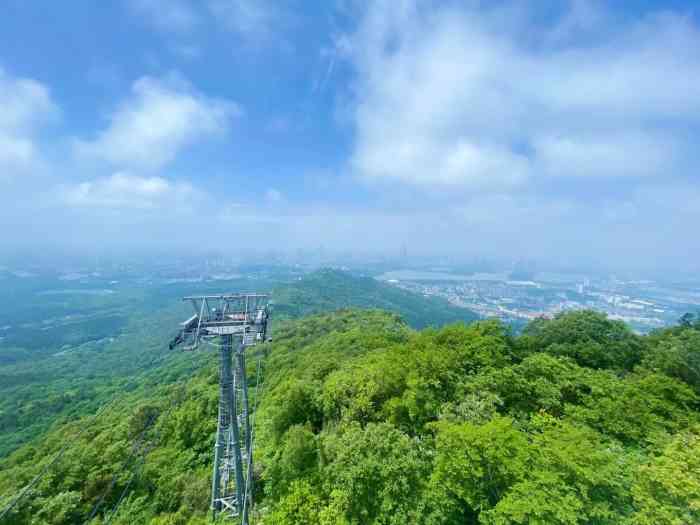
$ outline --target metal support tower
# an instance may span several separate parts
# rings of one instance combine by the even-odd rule
[[[249,525],[248,517],[253,501],[253,444],[246,373],[246,348],[266,340],[267,322],[269,315],[268,298],[266,294],[247,293],[185,297],[192,305],[196,314],[181,324],[181,330],[169,345],[171,349],[182,344],[185,350],[194,350],[203,342],[218,342],[220,357],[220,391],[218,421],[213,464],[211,507],[215,517],[219,511],[232,518],[240,518],[242,525]]]

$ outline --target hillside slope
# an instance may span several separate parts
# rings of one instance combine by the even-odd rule
[[[683,326],[642,338],[622,325],[593,312],[580,312],[533,324],[521,336],[513,337],[496,321],[414,332],[392,313],[347,310],[283,323],[272,343],[254,349],[265,358],[264,392],[256,419],[257,446],[255,523],[276,524],[589,524],[668,525],[700,522],[699,330]],[[213,354],[202,354],[195,376],[172,385],[159,385],[156,378],[122,397],[95,418],[53,429],[40,444],[26,445],[0,464],[0,509],[68,442],[68,449],[4,523],[80,523],[94,513],[94,523],[206,524],[212,446],[217,406],[217,367]],[[249,379],[255,388],[252,355]]]
[[[478,315],[467,309],[452,306],[445,299],[434,297],[426,297],[392,286],[369,277],[356,276],[339,270],[323,269],[305,276],[298,281],[278,287],[272,292],[275,303],[275,317],[299,318],[307,315],[333,311],[342,308],[375,308],[398,314],[413,328],[420,329],[430,326],[437,327],[456,322],[470,322],[478,319]]]

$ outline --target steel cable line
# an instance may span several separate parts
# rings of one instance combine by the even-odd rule
[[[90,424],[86,424],[74,437],[64,444],[56,455],[17,495],[0,513],[0,519],[7,515],[28,492],[32,488],[39,482],[48,471],[78,439],[87,429],[92,427],[98,416],[102,414],[108,407],[114,404],[119,400],[126,396],[126,394],[113,398],[99,408],[91,417]],[[157,356],[144,366],[144,368],[149,368],[158,363],[164,360],[171,355],[168,351],[165,354]]]
[[[105,525],[109,523],[114,518],[130,487],[134,481],[138,476],[136,472],[133,472],[132,475],[124,488],[121,492],[118,500],[106,516]],[[167,409],[158,415],[158,419],[165,417],[173,411],[177,405],[177,400],[173,399]],[[104,500],[109,491],[114,487],[117,475],[120,473],[116,471],[108,488],[103,495],[100,501]],[[191,378],[183,377],[178,381],[169,385],[173,390],[185,383]],[[142,467],[145,460],[145,456],[149,453],[151,448],[147,446],[140,455],[141,459],[140,467]],[[85,523],[89,523],[94,517],[96,513],[95,510],[99,508],[97,504],[93,509],[93,511]],[[159,439],[160,435],[156,430],[156,436],[151,441],[151,445]],[[147,426],[142,433],[148,429],[148,424]],[[127,465],[131,462],[128,460]]]
[[[109,524],[116,514],[129,488],[134,480],[138,476],[134,473],[127,484],[122,491],[116,503],[113,507],[105,521],[105,525]]]
[[[143,466],[147,455],[153,447],[153,443],[157,440],[156,436],[147,446],[143,448],[139,455],[140,463],[138,467],[132,470],[132,474],[124,488],[123,488],[117,501],[109,512],[103,515],[106,518],[105,525],[110,522],[115,516],[131,485],[138,476],[138,472]],[[116,483],[117,476],[122,471],[117,471],[113,476],[111,481],[107,489],[103,494],[98,503],[94,506],[90,516],[84,523],[87,524],[94,518],[97,511],[108,494],[113,488]],[[138,446],[136,444],[123,470],[128,470]],[[160,417],[172,410],[172,407],[165,412],[158,415]],[[145,428],[142,433],[149,429]]]
[[[254,441],[255,426],[256,415],[264,387],[260,385],[263,357],[258,357],[256,372],[255,404],[253,414],[251,437],[251,445]],[[120,507],[138,474],[134,472],[124,488],[121,492],[117,501],[109,513],[105,515],[106,520],[105,525],[111,522],[116,516]],[[89,523],[94,518],[107,495],[113,488],[116,483],[117,471],[114,475],[110,484],[107,489],[93,509],[88,519],[85,523]],[[222,345],[216,343],[214,339],[201,340],[206,345],[219,349]],[[173,400],[170,407],[164,412],[158,415],[159,419],[176,408],[176,401]],[[251,485],[247,483],[243,510],[247,509],[247,501]],[[252,476],[252,456],[249,456],[247,468],[249,475],[249,480]],[[185,377],[170,386],[174,388],[186,382],[189,378]],[[141,455],[141,468],[148,450],[147,448]],[[127,465],[131,464],[131,460],[127,460]]]
[[[27,492],[37,484],[50,468],[52,466],[61,458],[66,451],[86,430],[92,426],[91,424],[84,426],[72,439],[65,443],[53,459],[48,463],[44,467],[31,481],[28,485],[23,488],[20,492],[0,514],[0,520],[15,507],[15,505],[25,496]],[[116,401],[116,398],[114,398],[101,407],[92,417],[91,423],[94,423],[97,417],[108,407]]]
[[[111,522],[111,521],[116,515],[118,510],[134,480],[138,478],[139,473],[143,466],[147,455],[153,447],[153,443],[158,439],[159,435],[157,431],[157,436],[150,443],[151,446],[146,446],[142,453],[140,455],[140,463],[136,469],[132,473],[132,475],[124,488],[121,492],[117,501],[108,514],[105,514],[106,520],[105,525]],[[159,415],[159,417],[166,414],[174,407],[174,401],[172,405],[165,413]]]
[[[144,427],[137,437],[134,444],[130,455],[125,463],[125,468],[122,470],[127,470],[135,457],[141,443],[142,438],[156,417],[154,413],[149,418]],[[104,501],[106,497],[112,489],[116,483],[118,475],[122,472],[119,470],[114,474],[110,483],[94,506],[88,518],[84,523],[87,524],[92,520]]]
[[[85,432],[88,428],[92,428],[96,420],[105,410],[119,401],[124,399],[128,394],[126,393],[121,396],[113,398],[99,408],[90,418],[90,422],[84,426],[74,437],[64,444],[54,458],[42,468],[42,469],[15,497],[0,513],[0,519],[7,515],[28,493],[35,486],[39,483],[49,470],[65,453]],[[155,357],[145,364],[142,368],[152,372],[152,367],[168,359],[173,354],[166,352]],[[110,485],[93,509],[86,523],[91,521],[108,493],[116,482],[116,478],[117,472]],[[189,380],[189,375],[170,385],[176,386]],[[217,346],[215,342],[209,341],[212,346]],[[167,411],[174,409],[174,401],[173,404]],[[123,491],[120,500],[124,497],[126,491]],[[112,512],[116,511],[117,507],[120,502],[119,501]],[[135,454],[134,450],[129,459]],[[195,361],[194,352],[192,361]],[[114,515],[110,514],[110,519]]]

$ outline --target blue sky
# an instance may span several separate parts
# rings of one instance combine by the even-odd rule
[[[523,257],[621,266],[698,268],[699,243],[693,240],[700,220],[698,132],[700,117],[700,20],[697,2],[605,2],[578,0],[555,2],[393,1],[150,0],[42,2],[7,0],[0,9],[0,189],[3,194],[3,252],[43,246],[64,250],[139,250],[157,247],[208,249],[222,242],[255,244],[260,250],[323,246],[329,249],[396,252],[405,243],[412,253]]]

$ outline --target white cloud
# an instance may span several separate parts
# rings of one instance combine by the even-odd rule
[[[609,134],[602,132],[595,136],[574,138],[570,137],[554,137],[548,136],[538,137],[533,144],[537,160],[542,173],[553,176],[569,176],[586,177],[590,176],[611,177],[625,176],[638,177],[651,177],[671,171],[675,168],[676,153],[679,146],[665,137],[639,133],[627,133]]]
[[[367,179],[376,180],[387,179],[419,185],[463,186],[473,189],[507,189],[518,185],[526,180],[530,168],[528,159],[501,147],[478,144],[457,137],[450,141],[441,141],[431,138],[400,135],[395,140],[391,138],[385,139],[381,147],[365,147],[357,152],[353,165],[361,175]]]
[[[198,26],[201,21],[200,16],[192,4],[187,0],[130,0],[129,4],[132,10],[136,15],[144,17],[150,23],[158,29],[163,31],[183,34],[191,32]]]
[[[40,126],[58,116],[59,110],[51,98],[48,88],[42,84],[32,79],[13,77],[0,68],[0,114],[0,181],[7,180],[41,169],[42,163],[36,139]]]
[[[62,187],[60,193],[61,201],[70,206],[76,207],[132,209],[149,209],[166,207],[172,209],[189,206],[201,197],[197,191],[187,182],[171,181],[162,177],[143,177],[121,172],[117,172],[111,176],[99,178],[92,181]]]
[[[0,129],[11,132],[25,132],[46,121],[47,117],[54,115],[57,109],[50,96],[48,88],[35,80],[25,78],[13,77],[0,68],[0,103],[2,107],[0,114]]]
[[[356,137],[352,165],[359,176],[367,180],[384,180],[438,188],[463,187],[470,190],[503,190],[533,177],[567,175],[660,177],[679,165],[690,151],[677,128],[700,122],[700,30],[690,19],[671,14],[651,15],[616,26],[603,26],[615,19],[589,2],[580,1],[553,27],[536,27],[524,11],[445,7],[405,1],[376,1],[368,9],[356,33],[345,43],[345,54],[358,77],[352,91]],[[598,39],[575,38],[595,31]]]
[[[240,38],[249,43],[258,44],[279,36],[278,31],[288,16],[280,7],[278,3],[267,0],[209,0],[208,5],[210,12],[214,17],[224,28],[237,34]]]
[[[182,59],[190,60],[200,57],[202,51],[195,41],[201,42],[205,31],[220,30],[235,36],[240,43],[253,46],[265,46],[272,44],[288,48],[290,43],[282,34],[296,18],[294,14],[280,2],[273,0],[128,0],[127,6],[134,15],[159,31],[169,40],[171,50]]]
[[[594,46],[569,47],[551,52],[545,59],[536,60],[533,56],[524,93],[555,111],[605,112],[607,117],[617,119],[631,119],[635,122],[651,118],[685,119],[700,119],[700,57],[697,53],[700,43],[700,29],[690,20],[677,14],[652,15],[619,29],[604,41]]]
[[[34,144],[31,139],[6,135],[0,132],[0,181],[4,178],[10,179],[19,174],[27,172],[39,165],[40,161]]]
[[[110,117],[109,126],[92,141],[76,140],[76,150],[80,155],[99,159],[121,168],[131,168],[137,170],[156,170],[171,162],[183,148],[205,137],[221,135],[228,131],[230,120],[241,113],[239,106],[228,100],[206,97],[181,80],[172,78],[158,79],[151,77],[142,77],[133,84],[131,96],[120,104]]]

